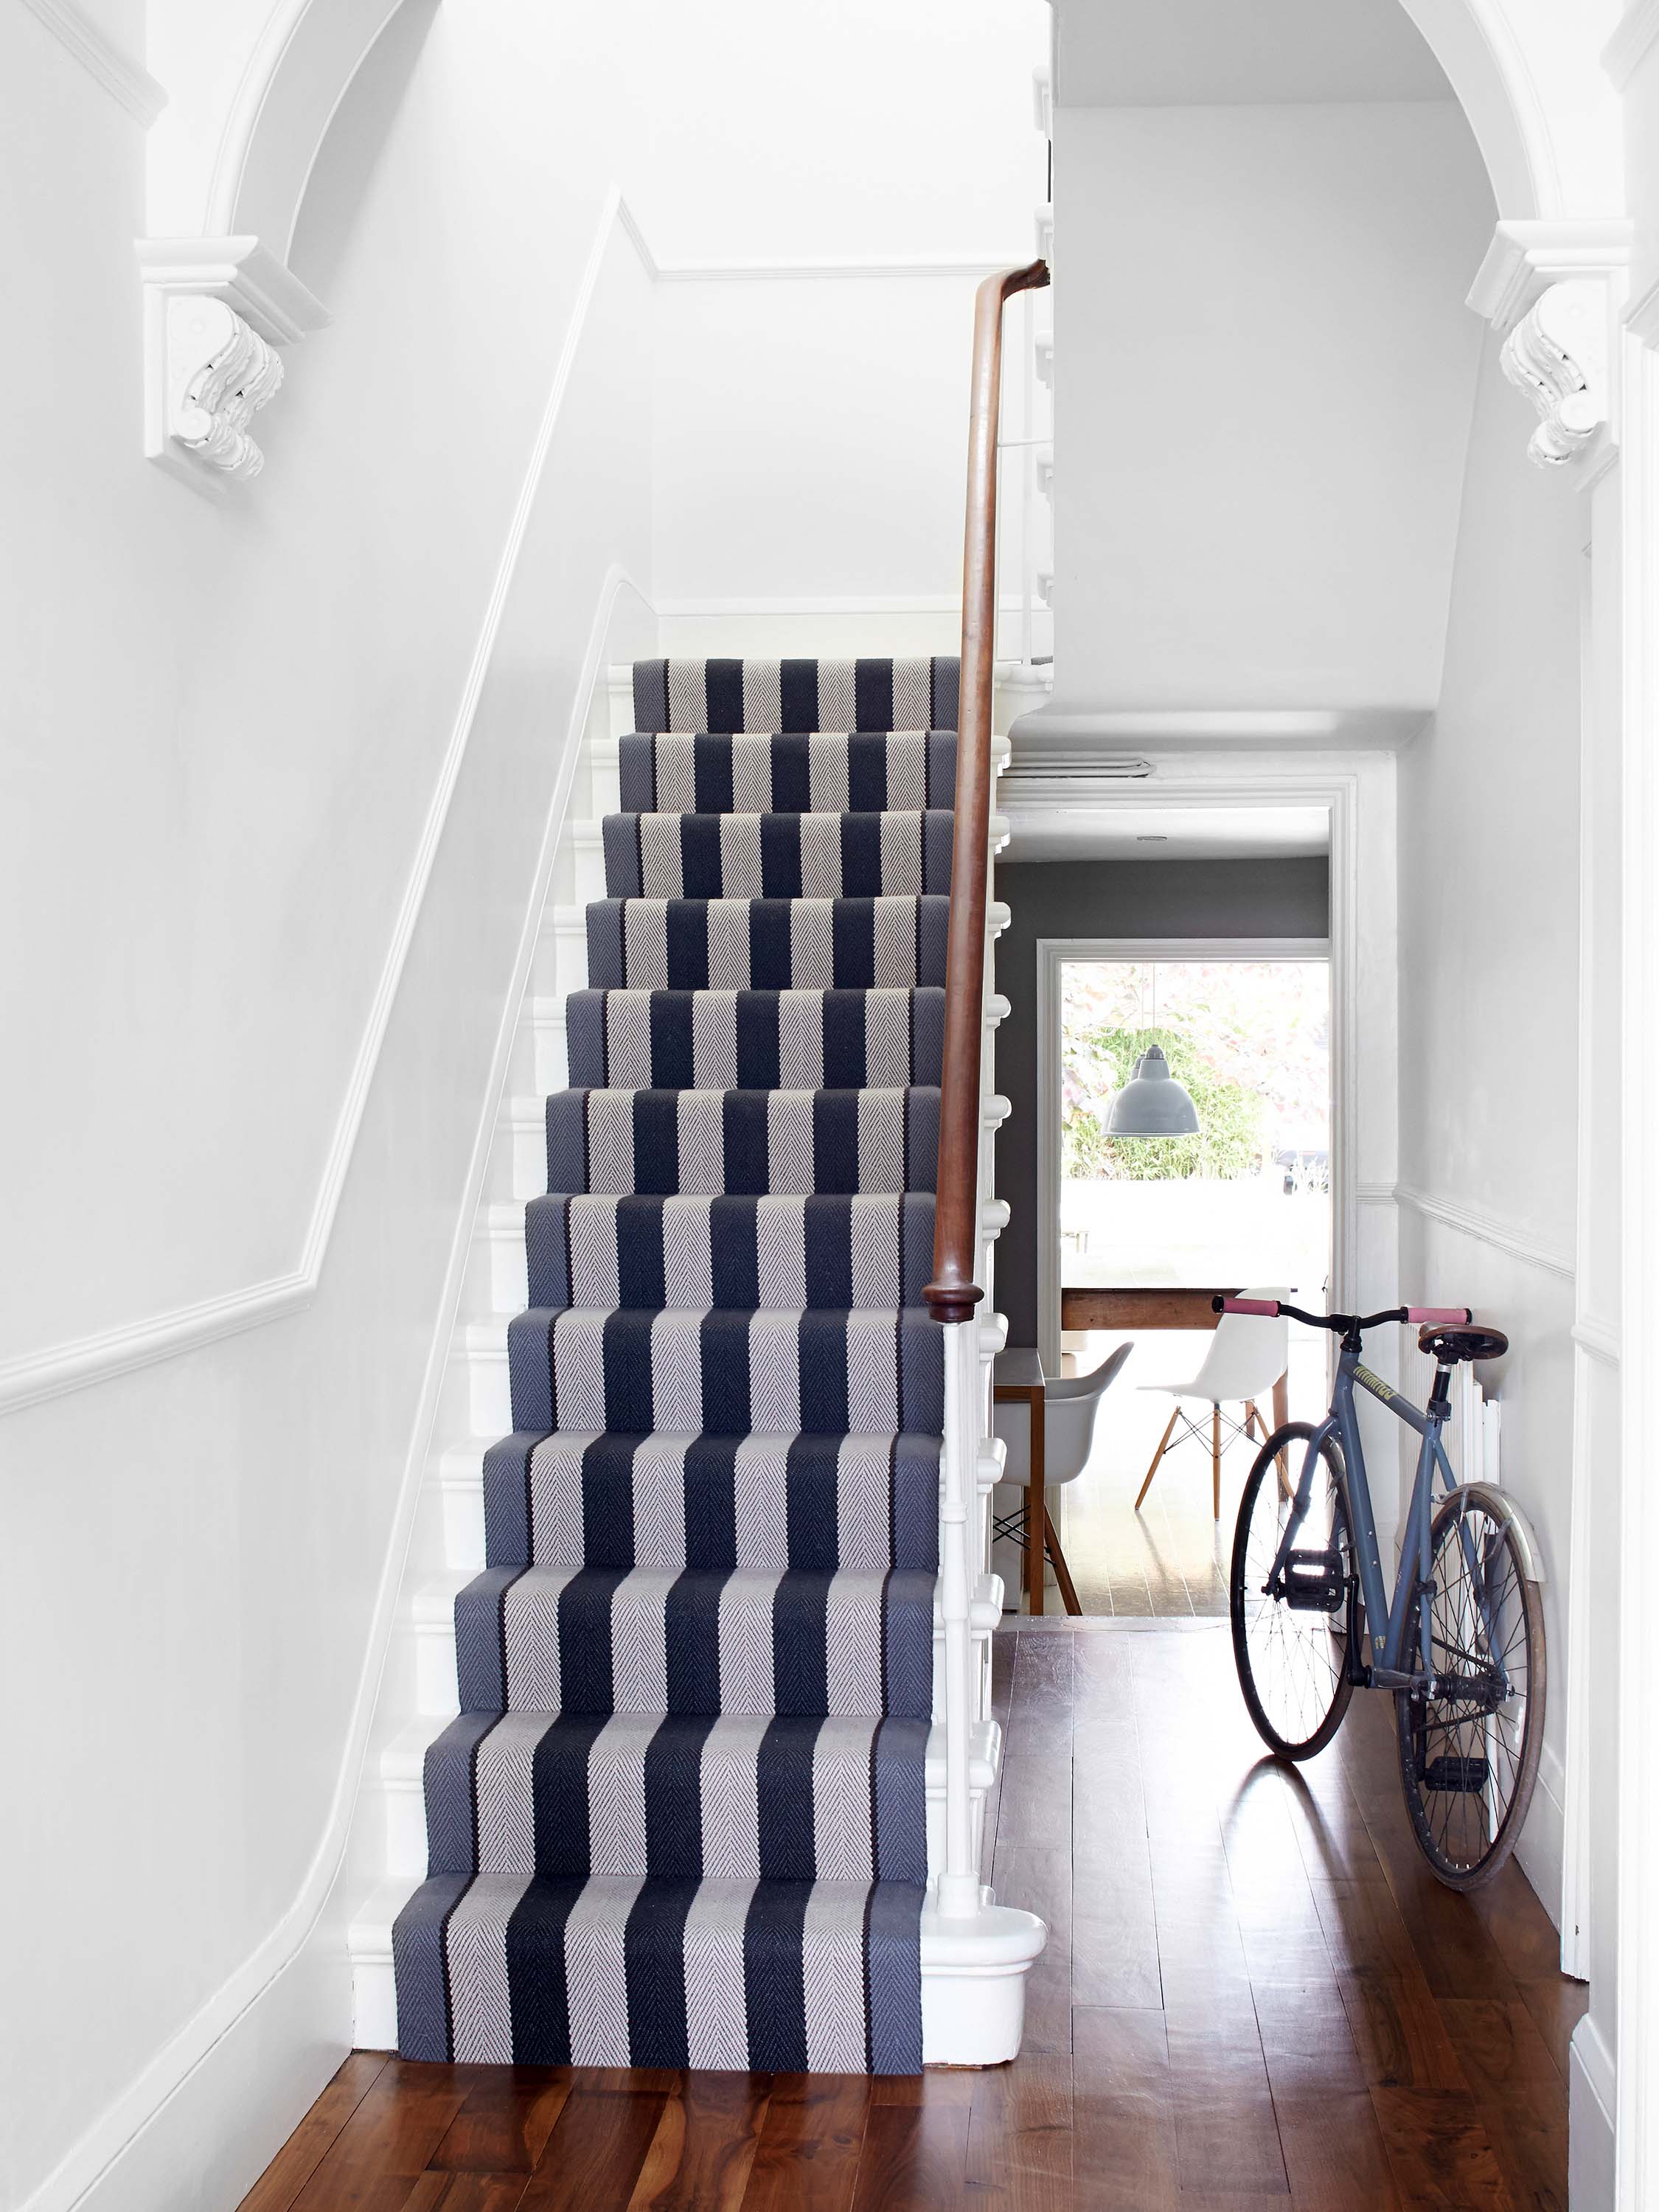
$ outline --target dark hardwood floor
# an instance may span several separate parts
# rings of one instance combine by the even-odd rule
[[[893,2080],[418,2066],[370,2052],[352,2055],[245,2203],[244,2212],[909,2212],[909,2208],[981,2206],[1017,2212],[1563,2212],[1566,2203],[1566,2043],[1586,1994],[1557,1972],[1555,1932],[1518,1869],[1473,1900],[1444,1891],[1415,1857],[1395,1774],[1390,1708],[1381,1696],[1357,1696],[1336,1744],[1297,1775],[1262,1760],[1239,1701],[1224,1624],[1108,1626],[1024,1627],[999,1638],[998,1682],[1010,1746],[988,1843],[999,1897],[1042,1912],[1053,1934],[1030,1982],[1025,2051],[1012,2068]]]

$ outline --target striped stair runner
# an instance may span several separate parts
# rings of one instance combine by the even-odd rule
[[[919,1920],[928,1874],[926,1797],[943,1400],[942,1337],[921,1304],[932,1265],[957,663],[937,660],[651,661],[634,670],[635,733],[620,741],[621,811],[603,824],[606,897],[587,909],[588,986],[568,1002],[570,1089],[546,1101],[547,1193],[526,1209],[530,1308],[507,1330],[514,1430],[483,1464],[488,1565],[455,1600],[459,1716],[430,1747],[423,1775],[430,1871],[393,1928],[400,2051],[414,2059],[907,2074],[922,2063]]]

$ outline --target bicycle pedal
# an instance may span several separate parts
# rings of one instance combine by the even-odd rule
[[[1286,1559],[1284,1584],[1285,1601],[1291,1610],[1334,1613],[1346,1603],[1346,1584],[1341,1559],[1334,1548],[1318,1551],[1291,1551]]]
[[[1489,1762],[1483,1757],[1443,1754],[1427,1762],[1423,1770],[1423,1785],[1428,1791],[1447,1794],[1458,1793],[1483,1794],[1488,1785]]]

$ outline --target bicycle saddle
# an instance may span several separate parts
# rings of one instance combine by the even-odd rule
[[[1428,1325],[1419,1330],[1419,1349],[1443,1364],[1495,1359],[1504,1355],[1510,1349],[1507,1336],[1497,1329],[1475,1327],[1448,1328]]]

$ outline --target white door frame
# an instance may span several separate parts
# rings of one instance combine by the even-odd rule
[[[1331,968],[1333,1285],[1344,1280],[1343,1216],[1336,1137],[1344,1107],[1337,1086],[1338,973],[1329,938],[1231,938],[1039,939],[1036,944],[1038,1264],[1037,1332],[1040,1355],[1047,1370],[1058,1373],[1060,1356],[1061,1251],[1059,1228],[1061,1148],[1060,1123],[1061,969],[1066,962],[1084,960],[1124,961],[1324,960]],[[1345,1069],[1352,1071],[1352,1054],[1344,1055]]]

